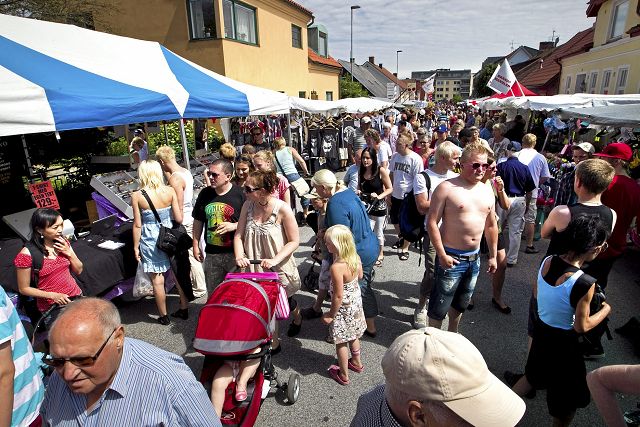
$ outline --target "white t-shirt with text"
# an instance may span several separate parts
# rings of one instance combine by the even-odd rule
[[[403,199],[405,194],[412,191],[414,183],[415,177],[424,170],[424,166],[421,156],[411,150],[404,156],[400,155],[397,151],[391,158],[389,166],[389,170],[392,174],[393,178],[392,184],[393,188],[392,197],[399,199]]]

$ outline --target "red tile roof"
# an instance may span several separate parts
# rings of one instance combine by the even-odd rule
[[[289,4],[298,9],[310,15],[311,17],[313,14],[313,12],[308,9],[307,9],[298,3],[292,0],[283,0],[284,2]]]
[[[536,58],[532,60],[531,64],[515,72],[516,76],[521,83],[532,88],[535,92],[535,87],[543,86],[555,77],[559,76],[561,72],[561,68],[560,59],[584,52],[593,45],[593,39],[594,31],[593,27],[576,34],[568,41],[562,45],[549,51],[544,52]],[[544,60],[540,69],[540,60]]]
[[[330,56],[326,57],[321,56],[314,52],[312,49],[308,49],[308,57],[310,61],[323,65],[329,66],[341,69],[343,67],[335,59]]]
[[[607,0],[589,0],[586,13],[587,17],[596,17],[598,13],[600,8],[606,1]]]

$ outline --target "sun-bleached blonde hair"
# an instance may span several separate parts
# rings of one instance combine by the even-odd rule
[[[145,160],[140,163],[137,171],[141,189],[151,189],[156,190],[164,188],[164,179],[162,169],[159,163],[154,160]]]
[[[338,224],[328,228],[325,233],[325,239],[328,239],[337,249],[339,258],[343,260],[354,274],[358,269],[360,262],[352,232],[349,228],[342,224]]]

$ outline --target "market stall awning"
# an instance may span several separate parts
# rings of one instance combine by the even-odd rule
[[[636,104],[616,105],[582,108],[564,108],[560,111],[563,118],[579,118],[588,121],[590,124],[599,125],[624,126],[629,127],[640,127],[640,103]]]
[[[346,98],[334,101],[313,100],[294,97],[289,97],[290,108],[303,111],[314,114],[329,114],[333,115],[343,113],[364,113],[393,107],[395,104],[389,101],[384,101],[377,99],[364,97],[354,98]]]
[[[0,136],[27,133],[45,132],[183,118],[205,118],[287,113],[289,109],[287,96],[279,92],[263,89],[228,79],[180,57],[157,43],[112,35],[68,25],[4,15],[0,14]]]
[[[640,94],[614,95],[582,94],[574,94],[571,95],[537,96],[533,97],[512,97],[501,99],[491,99],[484,101],[482,107],[487,110],[510,109],[527,109],[539,111],[551,111],[563,108],[580,108],[615,105],[632,104],[640,103]]]

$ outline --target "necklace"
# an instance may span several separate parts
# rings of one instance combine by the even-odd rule
[[[265,203],[263,203],[259,201],[258,202],[259,205],[264,207],[267,206],[270,200],[271,199],[267,199]]]

